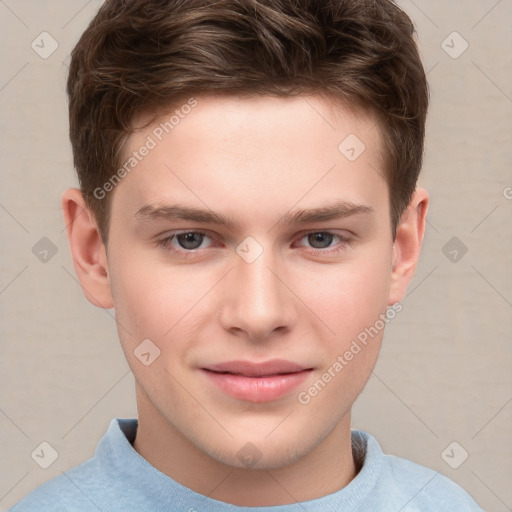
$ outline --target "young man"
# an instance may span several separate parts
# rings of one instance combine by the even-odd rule
[[[428,90],[409,18],[389,0],[218,0],[107,0],[73,51],[68,84],[71,139],[81,190],[70,189],[63,196],[63,208],[74,264],[87,299],[98,307],[115,309],[120,341],[136,380],[138,420],[113,419],[93,458],[37,489],[11,510],[16,511],[225,511],[244,510],[295,511],[481,511],[468,494],[442,475],[400,458],[384,455],[371,434],[351,430],[351,407],[368,380],[377,359],[385,324],[396,314],[416,266],[423,236],[429,195],[415,186],[421,165]]]

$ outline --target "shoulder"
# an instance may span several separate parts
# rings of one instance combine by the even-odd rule
[[[48,512],[69,510],[84,512],[98,512],[98,507],[91,499],[91,488],[98,487],[102,481],[101,468],[95,463],[94,459],[90,459],[40,486],[31,492],[9,510],[9,512]]]
[[[463,510],[467,512],[484,512],[465,490],[453,481],[440,473],[401,457],[383,454],[377,442],[369,433],[358,431],[367,440],[367,456],[379,462],[379,476],[374,485],[371,494],[371,500],[381,505],[385,503],[396,507],[404,512],[451,512],[455,510]]]
[[[405,459],[390,455],[384,455],[384,467],[389,477],[400,489],[402,493],[410,500],[404,510],[428,510],[434,512],[450,512],[454,510],[463,510],[469,512],[482,512],[482,510],[468,493],[456,483],[440,473]]]
[[[15,505],[9,512],[51,512],[55,511],[98,512],[98,510],[114,510],[110,504],[119,504],[119,497],[130,496],[133,479],[123,478],[123,474],[120,469],[126,465],[130,466],[126,456],[139,457],[130,453],[130,445],[126,435],[132,437],[137,427],[137,419],[124,419],[115,418],[111,422],[107,431],[98,443],[94,456],[88,460],[42,485],[31,492]]]

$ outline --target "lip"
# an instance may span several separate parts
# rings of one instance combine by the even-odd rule
[[[304,381],[312,370],[293,362],[284,360],[275,359],[266,362],[256,363],[245,361],[230,361],[208,366],[200,369],[206,377],[225,393],[235,398],[254,403],[261,403],[275,400],[287,394]]]
[[[294,362],[281,359],[275,359],[264,362],[254,363],[249,361],[235,360],[206,366],[205,369],[217,372],[225,372],[235,374],[240,374],[249,377],[256,377],[269,376],[279,374],[284,374],[300,372],[311,368],[306,367]]]

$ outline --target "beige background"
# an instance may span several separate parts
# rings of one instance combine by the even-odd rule
[[[355,407],[353,426],[373,433],[387,452],[402,456],[441,472],[465,487],[487,512],[512,510],[512,369],[512,243],[511,215],[512,211],[512,58],[512,0],[402,0],[398,3],[409,13],[417,25],[420,46],[431,85],[432,99],[422,184],[430,190],[432,202],[422,259],[401,313],[387,328],[382,355],[373,375]],[[0,439],[0,509],[5,511],[31,489],[90,457],[112,417],[135,417],[134,383],[118,343],[112,312],[96,309],[85,300],[75,278],[60,210],[60,195],[65,188],[76,184],[67,132],[67,108],[64,88],[70,49],[102,2],[97,0],[0,0],[1,39],[0,54],[1,161],[0,226],[2,237],[0,272],[1,344]],[[37,466],[30,454],[44,440],[57,450],[58,459],[46,470]],[[44,60],[30,46],[46,30],[59,43],[56,51]],[[45,263],[33,246],[45,236],[55,245],[56,255],[49,252]],[[452,469],[440,454],[454,441],[458,443],[446,460],[460,464],[465,449],[470,456],[456,469]],[[465,42],[470,46],[456,59]],[[454,236],[455,246],[444,246]],[[468,249],[462,258],[461,243]]]

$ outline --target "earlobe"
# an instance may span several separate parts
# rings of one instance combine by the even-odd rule
[[[414,274],[418,261],[424,235],[427,209],[429,198],[426,189],[417,189],[414,193],[407,209],[402,215],[396,231],[396,235],[393,247],[393,253],[392,257],[393,265],[391,276],[391,282],[390,291],[388,299],[388,305],[391,305],[402,300],[405,295],[408,286]]]
[[[78,189],[72,188],[65,191],[62,197],[62,205],[65,223],[75,269],[85,296],[93,305],[103,308],[113,308],[113,302],[110,287],[106,254],[106,249],[103,243],[92,212],[85,203],[82,193]]]

